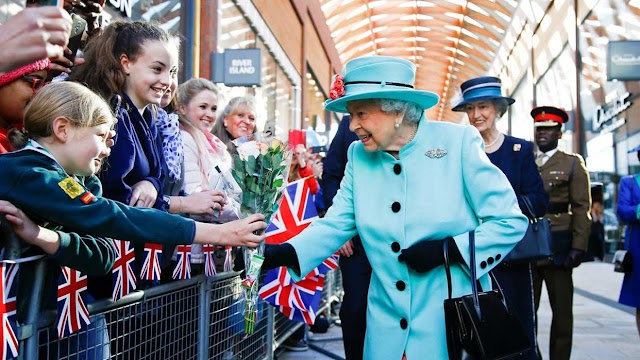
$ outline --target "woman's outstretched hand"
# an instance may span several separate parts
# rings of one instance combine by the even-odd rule
[[[204,244],[222,245],[229,246],[246,246],[252,248],[257,247],[265,238],[264,231],[268,225],[264,220],[264,215],[260,214],[254,214],[246,218],[229,222],[224,224],[209,224],[196,222],[196,234],[193,243]]]

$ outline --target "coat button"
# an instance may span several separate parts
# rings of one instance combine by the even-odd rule
[[[494,263],[494,259],[493,257],[489,257],[487,261],[489,265],[493,264]]]
[[[496,260],[500,260],[501,258],[501,254],[497,254],[495,257]]]
[[[407,320],[403,318],[400,321],[400,326],[402,329],[406,329],[408,325]]]
[[[397,281],[396,284],[397,289],[400,291],[401,291],[405,290],[406,286],[406,284],[402,281]]]
[[[483,260],[480,264],[480,267],[483,269],[487,267],[487,263],[484,261]]]
[[[393,242],[391,245],[391,247],[392,251],[397,253],[398,252],[401,250],[400,244],[397,242]]]
[[[396,213],[400,211],[401,207],[401,206],[399,202],[394,202],[391,207],[392,211]]]
[[[395,174],[399,175],[401,172],[401,165],[397,163],[393,166],[393,170]]]

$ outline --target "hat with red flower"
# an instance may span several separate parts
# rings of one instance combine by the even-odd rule
[[[329,92],[330,99],[325,102],[325,108],[330,111],[343,113],[347,112],[346,106],[349,101],[368,99],[395,99],[415,103],[425,110],[437,104],[439,100],[438,95],[428,91],[416,90],[414,87],[416,70],[416,66],[411,62],[400,58],[384,56],[367,56],[354,59],[348,62],[340,74],[335,76]]]

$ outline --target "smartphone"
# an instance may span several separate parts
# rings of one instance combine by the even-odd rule
[[[76,14],[71,14],[72,22],[72,27],[70,33],[69,41],[68,46],[69,50],[71,50],[71,54],[65,54],[65,57],[72,62],[74,61],[76,54],[78,50],[82,44],[82,38],[87,26],[87,22],[80,16]]]

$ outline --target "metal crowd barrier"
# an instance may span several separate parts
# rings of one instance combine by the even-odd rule
[[[37,338],[38,344],[37,353],[24,353],[24,359],[180,359],[251,360],[272,359],[275,351],[302,324],[290,320],[260,299],[258,320],[254,334],[245,337],[242,296],[239,274],[232,272],[208,278],[201,275],[188,280],[178,281],[135,292],[116,302],[105,300],[88,305],[91,316],[91,326],[58,341],[55,326],[55,312],[41,314]],[[335,285],[327,280],[319,313],[329,308],[331,299],[336,299]],[[340,278],[331,272],[328,278]]]
[[[200,275],[188,280],[177,281],[134,292],[117,301],[102,300],[88,304],[91,322],[89,326],[62,339],[58,339],[54,311],[39,312],[40,304],[31,304],[24,324],[19,324],[17,334],[20,344],[19,359],[124,359],[156,359],[163,360],[176,359],[253,360],[274,359],[274,353],[288,337],[302,325],[289,319],[260,299],[258,309],[258,320],[253,334],[249,336],[244,335],[244,324],[241,280],[237,272],[227,272],[209,278]],[[319,313],[330,309],[331,304],[342,298],[342,286],[338,270],[327,273]],[[3,236],[3,259],[17,258],[16,244],[7,246],[16,240]],[[33,292],[42,292],[43,270],[34,284]],[[47,298],[51,294],[44,294],[43,298]]]

